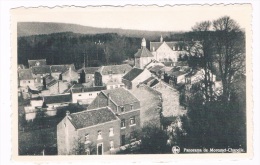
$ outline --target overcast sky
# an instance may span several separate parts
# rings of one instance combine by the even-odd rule
[[[243,29],[247,25],[250,12],[245,12],[252,6],[248,5],[227,5],[229,6],[217,5],[211,6],[207,5],[205,6],[195,5],[193,6],[178,6],[156,7],[158,6],[150,7],[141,6],[137,7],[102,7],[74,8],[76,7],[68,8],[62,8],[48,9],[44,8],[40,9],[35,9],[37,8],[23,10],[18,12],[20,16],[19,21],[53,22],[70,23],[96,27],[118,28],[129,29],[149,30],[168,31],[187,31],[198,22],[206,20],[213,20],[225,15],[229,16],[238,22]]]

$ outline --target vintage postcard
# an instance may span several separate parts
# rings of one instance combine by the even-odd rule
[[[50,160],[96,160],[102,158],[128,159],[132,161],[142,158],[148,158],[154,160],[201,158],[236,159],[251,158],[253,154],[252,141],[253,128],[252,119],[252,83],[251,56],[252,37],[251,20],[252,8],[251,4],[210,5],[206,5],[138,6],[86,6],[82,7],[68,6],[25,8],[21,7],[11,10],[12,43],[12,108],[13,112],[12,121],[12,159],[17,160],[35,161]]]

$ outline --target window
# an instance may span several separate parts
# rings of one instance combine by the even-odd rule
[[[110,150],[113,150],[114,148],[114,142],[112,141],[110,141]]]
[[[130,120],[130,125],[135,125],[136,124],[135,121],[135,117],[131,117]]]
[[[121,112],[124,112],[125,110],[124,106],[119,107],[121,108]]]
[[[89,96],[92,96],[92,93],[90,93]]]
[[[80,96],[81,96],[81,94],[77,95]]]
[[[27,82],[30,83],[30,81]]]
[[[109,136],[114,136],[114,132],[112,126],[109,130]]]
[[[130,110],[133,110],[133,105],[130,105]]]
[[[89,141],[89,134],[85,134],[85,141]]]
[[[125,128],[125,119],[122,119],[121,122],[121,128]]]
[[[98,139],[97,137],[98,141],[100,139],[102,139],[102,133],[99,129],[98,134]]]

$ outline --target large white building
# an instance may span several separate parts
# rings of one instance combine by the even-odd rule
[[[184,55],[186,52],[187,48],[183,42],[180,41],[164,42],[162,36],[161,35],[160,42],[150,42],[150,52],[146,47],[146,41],[144,37],[142,40],[141,47],[135,55],[135,67],[142,69],[152,60],[155,60],[161,62],[177,62],[180,55]]]

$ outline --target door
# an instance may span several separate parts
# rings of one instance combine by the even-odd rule
[[[121,146],[125,145],[125,135],[121,135]]]
[[[103,153],[103,144],[101,143],[99,144],[97,144],[97,155],[102,155]]]

